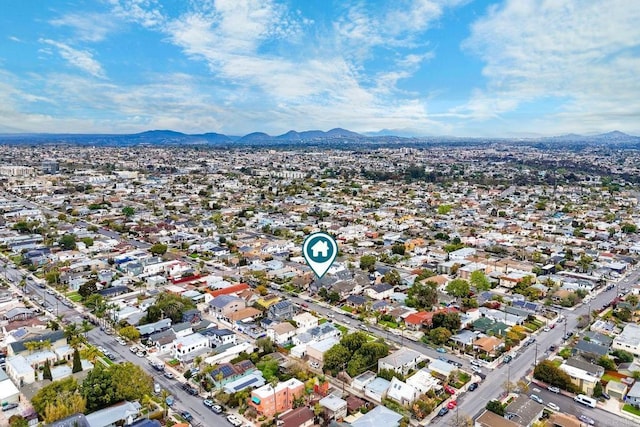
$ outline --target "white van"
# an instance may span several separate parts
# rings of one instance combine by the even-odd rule
[[[160,394],[161,390],[161,387],[159,383],[154,383],[154,393],[159,394]]]
[[[596,408],[597,401],[594,399],[587,396],[583,394],[580,394],[574,397],[574,401],[583,404],[592,408]]]

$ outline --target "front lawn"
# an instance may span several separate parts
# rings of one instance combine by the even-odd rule
[[[342,306],[341,309],[346,312],[351,313],[353,312],[353,308],[349,306]]]
[[[378,323],[380,325],[386,326],[390,328],[395,329],[399,327],[398,323],[391,321],[389,321],[379,320]]]
[[[635,415],[640,416],[640,409],[634,407],[634,406],[627,404],[625,404],[622,409],[625,411]]]
[[[75,291],[67,294],[66,293],[67,298],[74,302],[80,302],[82,301],[82,297]]]
[[[347,334],[348,332],[348,328],[343,325],[339,324],[336,324],[335,327],[341,331],[343,336]]]

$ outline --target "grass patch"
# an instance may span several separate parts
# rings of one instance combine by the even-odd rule
[[[319,325],[323,325],[321,324],[327,323],[327,319],[325,318],[321,318],[323,319],[319,319],[318,324]]]
[[[341,331],[343,335],[346,335],[348,332],[348,328],[343,325],[339,324],[335,324],[336,328]]]
[[[608,381],[621,382],[619,377],[606,373],[602,376],[601,380],[604,381]]]
[[[552,363],[555,367],[559,367],[562,364],[563,360],[559,359],[554,359],[553,361],[552,359]]]
[[[534,324],[536,323],[529,322],[527,323],[525,323],[524,326],[525,328],[531,331],[535,331],[539,329],[540,327],[541,326]]]
[[[629,404],[625,404],[622,409],[622,410],[638,416],[640,416],[640,409],[636,408],[633,406]]]
[[[80,302],[82,301],[82,297],[75,291],[71,292],[66,294],[67,298],[74,302]]]
[[[193,253],[189,255],[188,256],[193,259],[196,259],[200,256],[196,253]]]
[[[341,309],[342,310],[349,313],[352,313],[354,309],[352,307],[348,306],[342,306]]]
[[[386,326],[390,328],[395,329],[399,327],[398,323],[391,321],[389,321],[379,320],[378,323],[380,325]]]

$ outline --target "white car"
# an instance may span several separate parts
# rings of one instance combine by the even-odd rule
[[[556,404],[552,402],[548,402],[546,405],[546,406],[555,411],[560,411],[560,407]]]
[[[548,327],[546,327],[542,330],[545,332],[549,332],[551,329]]]
[[[471,370],[477,373],[482,373],[482,371],[480,367],[476,366],[471,366]]]
[[[237,427],[241,426],[242,425],[242,421],[237,417],[235,415],[231,414],[232,415],[228,415],[227,418],[228,422]]]

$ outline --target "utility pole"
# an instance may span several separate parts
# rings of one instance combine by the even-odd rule
[[[535,346],[535,354],[534,367],[538,366],[537,365],[537,360],[538,348],[538,344],[536,341]]]

